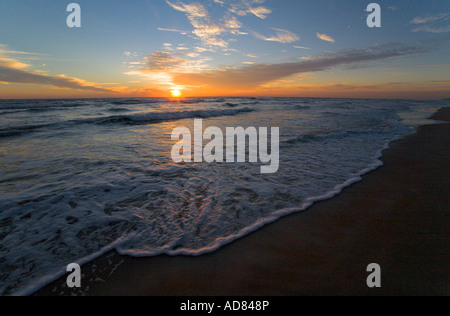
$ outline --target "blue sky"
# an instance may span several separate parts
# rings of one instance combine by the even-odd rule
[[[351,0],[324,1],[274,0],[144,0],[76,1],[81,7],[82,28],[68,28],[66,24],[68,1],[54,0],[0,0],[0,97],[18,97],[133,96],[164,96],[174,89],[182,90],[185,95],[253,95],[407,97],[413,91],[415,97],[432,98],[444,97],[449,90],[450,40],[450,2],[436,0],[424,1],[378,0],[382,10],[382,28],[368,28],[366,7],[371,1]],[[243,78],[239,85],[233,85],[237,78]],[[357,61],[350,60],[352,51]]]

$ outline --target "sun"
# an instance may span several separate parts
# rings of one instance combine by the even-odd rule
[[[172,90],[171,93],[172,97],[179,98],[177,97],[181,97],[182,93],[178,90]]]

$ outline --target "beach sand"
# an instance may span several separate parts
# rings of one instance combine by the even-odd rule
[[[363,181],[345,189],[343,193],[333,199],[317,203],[306,211],[286,217],[213,253],[199,257],[174,257],[162,256],[141,259],[124,257],[112,252],[84,266],[83,290],[78,292],[66,289],[64,277],[42,289],[37,295],[85,294],[90,295],[169,295],[193,296],[204,295],[246,296],[315,295],[449,295],[449,262],[450,148],[450,124],[420,126],[418,132],[392,144],[384,153],[383,161],[385,166],[363,177]],[[369,289],[365,283],[369,273],[365,270],[370,263],[380,264],[382,271],[382,289]],[[439,111],[432,119],[450,121],[450,107]]]

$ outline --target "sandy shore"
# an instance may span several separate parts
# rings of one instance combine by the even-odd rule
[[[82,292],[74,292],[65,288],[65,278],[57,281],[38,292],[37,295],[83,294],[92,295],[224,295],[229,296],[258,295],[450,295],[449,262],[450,148],[450,124],[421,126],[417,133],[393,144],[384,154],[385,166],[363,177],[363,181],[348,188],[338,197],[316,204],[305,212],[289,216],[223,248],[214,253],[200,257],[170,257],[164,256],[142,259],[122,257],[114,253],[108,254],[83,267],[84,276]],[[371,263],[378,263],[382,269],[382,289],[369,289],[366,284],[367,266]],[[450,122],[450,107],[438,112],[433,118]]]

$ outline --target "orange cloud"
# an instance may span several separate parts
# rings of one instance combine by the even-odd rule
[[[4,50],[5,45],[0,45],[0,82],[7,84],[11,83],[20,84],[48,85],[59,88],[63,88],[79,90],[86,90],[86,91],[115,93],[114,90],[101,87],[95,83],[91,83],[81,79],[69,77],[63,75],[53,76],[49,75],[42,71],[37,70],[35,71],[27,70],[31,65],[22,62],[16,59],[4,56],[8,54],[31,55],[33,54],[31,53],[12,51]]]
[[[326,41],[330,42],[335,43],[335,40],[331,37],[329,35],[318,33],[316,33],[317,37],[322,40],[325,41]]]
[[[173,80],[176,84],[196,86],[217,90],[253,89],[262,85],[297,74],[302,74],[315,72],[319,72],[342,66],[363,67],[367,66],[372,62],[387,60],[396,57],[401,57],[415,54],[423,52],[429,48],[414,46],[407,46],[400,44],[388,44],[390,45],[379,46],[362,49],[347,50],[309,58],[309,59],[297,62],[277,64],[252,64],[240,67],[228,67],[205,71],[172,73]]]
[[[300,40],[299,36],[289,31],[281,29],[273,28],[276,32],[277,30],[277,35],[268,37],[262,35],[256,32],[253,32],[257,38],[267,41],[270,41],[282,43],[292,43]]]

